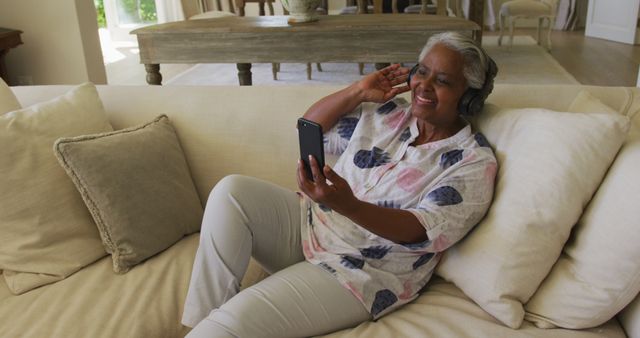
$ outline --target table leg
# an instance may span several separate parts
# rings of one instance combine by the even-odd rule
[[[160,72],[160,65],[158,64],[145,64],[145,69],[147,73],[146,80],[148,84],[153,85],[161,85],[162,81],[162,76]]]
[[[238,74],[239,84],[242,86],[248,86],[252,85],[251,63],[237,63]]]

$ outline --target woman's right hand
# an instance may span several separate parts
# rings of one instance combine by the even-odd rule
[[[363,77],[356,85],[361,94],[362,102],[368,102],[383,103],[402,93],[409,91],[410,87],[406,83],[410,69],[402,67],[398,64],[394,64]]]
[[[394,64],[366,76],[359,81],[339,91],[324,97],[312,105],[304,115],[305,118],[320,124],[323,131],[327,131],[331,129],[343,115],[351,112],[357,107],[364,102],[384,103],[399,94],[411,90],[406,83],[410,69],[401,67],[399,64]]]

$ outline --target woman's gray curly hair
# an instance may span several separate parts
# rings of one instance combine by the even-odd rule
[[[471,38],[458,32],[443,32],[431,36],[422,50],[419,56],[418,62],[421,62],[435,44],[441,43],[462,54],[464,62],[463,69],[463,74],[470,88],[479,89],[483,87],[488,67],[489,58],[484,50]]]

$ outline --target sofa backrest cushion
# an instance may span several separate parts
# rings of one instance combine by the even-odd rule
[[[636,114],[632,121],[628,137],[602,183],[573,231],[571,239],[564,248],[563,252],[550,274],[526,306],[526,318],[541,327],[561,327],[575,329],[595,327],[609,320],[634,299],[640,290],[640,222],[638,222],[638,199],[640,195],[640,181],[637,176],[640,166],[640,114]],[[609,107],[605,106],[586,92],[581,92],[568,110],[586,112],[593,111],[612,111]]]
[[[57,138],[112,130],[94,85],[86,83],[55,99],[1,115],[0,122],[0,210],[0,268],[9,287],[13,293],[19,294],[39,286],[60,280],[105,255],[97,229],[77,190],[57,161],[53,153],[53,143]]]
[[[485,310],[509,327],[518,328],[524,317],[523,306],[535,292],[559,256],[572,227],[597,188],[626,136],[629,120],[623,116],[608,114],[580,114],[539,109],[502,109],[490,105],[478,118],[475,124],[494,148],[499,164],[494,201],[486,216],[468,236],[445,253],[436,273],[454,283]]]
[[[111,253],[115,272],[124,273],[140,262],[168,248],[186,235],[199,231],[203,210],[181,147],[174,130],[165,114],[143,125],[112,132],[58,139],[54,146],[56,156],[80,192],[99,229],[103,244],[107,252]]]
[[[16,97],[11,90],[3,80],[4,79],[0,78],[0,115],[11,111],[20,109],[21,107]]]

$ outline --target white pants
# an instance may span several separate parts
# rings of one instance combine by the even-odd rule
[[[187,337],[303,337],[323,334],[354,326],[372,318],[362,304],[329,273],[318,267],[305,261],[302,253],[300,236],[301,212],[298,196],[293,192],[255,178],[233,175],[222,179],[212,191],[206,206],[201,231],[200,244],[196,255],[182,321],[184,325],[194,328]],[[269,272],[278,272],[251,287],[239,292],[239,282],[245,274],[251,255]]]

